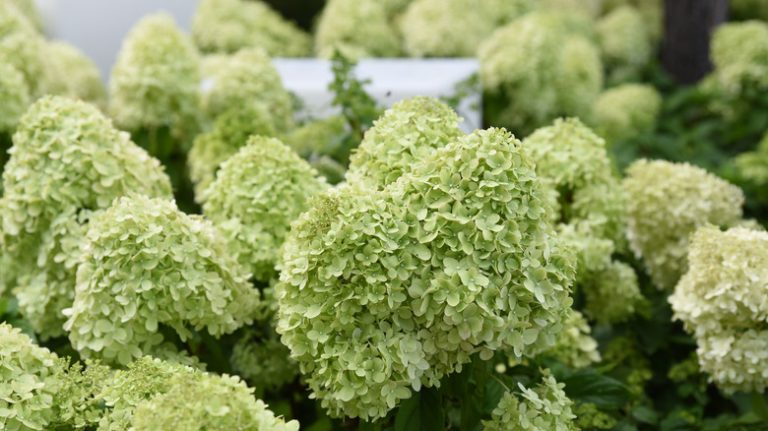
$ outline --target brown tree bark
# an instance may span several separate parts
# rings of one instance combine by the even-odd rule
[[[697,82],[711,70],[712,66],[709,55],[710,40],[715,27],[726,20],[728,12],[728,0],[664,0],[664,36],[661,59],[665,70],[678,82],[684,84],[691,84]]]

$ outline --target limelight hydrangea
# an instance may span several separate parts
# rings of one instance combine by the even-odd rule
[[[409,55],[417,57],[471,57],[475,55],[478,47],[483,40],[492,34],[497,27],[505,24],[533,9],[534,3],[530,0],[493,0],[478,2],[471,0],[415,0],[408,8],[399,22],[403,34],[405,49]]]
[[[262,1],[228,0],[203,0],[199,4],[192,22],[192,34],[195,41],[202,51],[233,53],[244,48],[262,48],[271,56],[288,57],[305,57],[311,53],[311,38],[293,23],[288,21]]]
[[[711,57],[714,64],[714,70],[707,83],[716,87],[718,92],[727,97],[737,97],[753,87],[757,88],[761,91],[768,89],[768,23],[757,21],[747,21],[749,22],[724,24],[718,27],[713,36],[711,46]]]
[[[709,223],[721,226],[735,225],[742,217],[743,193],[739,188],[697,167],[684,163],[672,163],[664,161],[638,160],[629,167],[623,185],[626,194],[627,210],[627,235],[631,249],[637,257],[643,259],[646,269],[655,285],[661,289],[671,289],[687,269],[686,259],[689,237],[699,227]]]
[[[636,8],[642,16],[648,32],[652,45],[656,45],[660,41],[663,31],[663,20],[664,10],[663,0],[601,0],[603,13],[607,15],[611,12],[619,8],[626,6],[630,6]]]
[[[270,411],[264,402],[255,398],[252,389],[247,387],[239,378],[225,375],[221,376],[199,373],[191,377],[180,374],[175,375],[168,381],[169,386],[167,390],[137,405],[133,415],[131,429],[135,431],[173,430],[180,431],[220,431],[243,430],[274,431],[299,431],[299,424],[296,420],[287,422]]]
[[[506,392],[493,412],[491,420],[483,422],[483,431],[538,431],[542,430],[555,431],[575,431],[579,429],[575,423],[576,417],[573,413],[573,401],[569,399],[564,391],[564,385],[556,381],[549,373],[545,372],[542,382],[531,388],[519,384],[519,393]]]
[[[610,324],[625,321],[636,313],[644,302],[644,298],[640,292],[637,275],[632,267],[624,262],[612,261],[608,265],[596,273],[589,281],[589,286],[584,288],[586,303],[584,312],[591,318],[602,324]]]
[[[602,309],[589,305],[590,317],[603,321],[621,320],[632,314],[638,302],[642,299],[636,279],[624,273],[616,274],[616,263],[612,261],[612,255],[624,247],[625,200],[618,177],[614,174],[612,165],[605,148],[605,141],[577,119],[556,120],[552,126],[539,129],[524,140],[524,146],[536,163],[537,174],[547,186],[550,205],[555,209],[556,219],[563,238],[574,246],[578,252],[579,262],[577,284],[592,301],[611,304],[609,308]],[[623,292],[618,296],[613,296],[616,292]],[[611,296],[602,298],[603,294]]]
[[[674,293],[669,299],[676,319],[682,320],[687,331],[692,333],[698,344],[697,352],[700,366],[720,388],[727,392],[742,391],[763,392],[768,385],[768,331],[766,327],[767,304],[765,300],[765,287],[768,276],[768,233],[739,227],[722,232],[716,226],[707,226],[699,229],[692,237],[688,255],[689,269],[677,285]]]
[[[76,266],[87,221],[96,213],[108,207],[115,198],[131,193],[143,193],[153,196],[171,196],[170,183],[159,162],[131,142],[128,135],[115,129],[109,120],[92,105],[60,97],[43,97],[29,109],[20,122],[3,176],[4,195],[0,200],[0,216],[4,238],[0,241],[1,251],[15,264],[0,274],[14,290],[21,312],[43,338],[62,335],[63,309],[71,305],[74,294]]]
[[[594,18],[598,16],[601,10],[601,3],[605,0],[537,0],[538,7],[542,9],[549,9],[571,14],[578,14],[588,18]]]
[[[243,336],[234,346],[230,360],[233,370],[239,375],[256,386],[259,391],[279,389],[295,380],[299,373],[298,364],[289,357],[290,352],[286,346],[281,343],[274,330],[270,328],[268,334],[262,334],[252,331]]]
[[[35,345],[31,339],[6,323],[0,323],[0,430],[41,430],[57,420],[57,406],[54,404],[56,393],[63,385],[63,369],[58,357],[47,349]]]
[[[30,103],[30,96],[28,87],[22,74],[15,68],[8,64],[0,63],[0,100],[2,100],[2,104],[0,104],[0,134],[9,134],[14,131],[18,122]],[[0,156],[0,160],[5,160],[5,151],[8,150],[0,145],[0,151],[4,152]]]
[[[734,160],[733,164],[739,177],[743,180],[760,189],[764,188],[768,183],[768,133],[766,133],[754,151],[739,154]]]
[[[21,72],[32,94],[38,96],[45,92],[45,82],[44,77],[45,71],[43,51],[45,43],[44,39],[37,31],[34,26],[12,2],[7,0],[0,2],[0,63],[7,63]]]
[[[183,135],[188,127],[193,127],[199,115],[199,98],[200,68],[198,55],[195,47],[186,35],[179,29],[171,16],[164,13],[144,17],[126,36],[111,74],[109,85],[109,110],[117,125],[126,130],[131,130],[168,128],[177,135]]]
[[[602,88],[602,66],[597,49],[593,44],[582,38],[582,27],[577,17],[550,12],[535,12],[526,15],[499,29],[480,46],[479,53],[481,78],[486,91],[496,96],[505,98],[508,107],[500,113],[497,122],[524,132],[544,124],[561,115],[584,115]]]
[[[89,225],[77,274],[77,284],[73,306],[65,312],[70,316],[65,325],[73,347],[86,357],[98,356],[109,362],[125,364],[144,354],[172,355],[162,333],[157,330],[162,326],[174,331],[184,341],[192,335],[191,330],[205,330],[213,336],[220,336],[252,321],[259,304],[259,292],[247,282],[247,273],[235,261],[220,234],[209,223],[198,217],[181,213],[170,200],[135,196],[117,200],[110,208],[94,217]]]
[[[641,13],[635,8],[631,6],[622,6],[610,12],[599,20],[596,25],[599,46],[605,66],[608,70],[608,80],[614,82],[623,82],[637,78],[642,70],[649,62],[653,54],[653,50],[647,22]]]
[[[241,430],[292,431],[299,430],[297,421],[284,422],[281,418],[276,418],[263,402],[253,397],[253,391],[235,377],[209,374],[195,369],[149,357],[143,357],[129,364],[127,369],[118,371],[108,381],[100,395],[105,405],[104,415],[99,423],[99,431],[148,430],[172,429],[181,431],[212,430]]]
[[[75,47],[65,42],[48,42],[44,51],[47,71],[46,76],[46,89],[49,94],[61,95],[83,100],[102,106],[106,104],[106,91],[102,82],[98,68],[92,61]]]
[[[662,100],[661,96],[655,88],[649,85],[639,84],[624,84],[605,91],[600,96],[593,104],[591,119],[598,131],[610,144],[642,134],[654,131],[661,110]]]
[[[461,120],[452,108],[436,99],[427,97],[415,97],[397,103],[383,114],[366,133],[363,140],[351,158],[347,177],[348,181],[357,182],[365,181],[379,187],[387,186],[412,169],[415,162],[429,156],[433,152],[458,138],[464,134],[459,127]]]
[[[207,116],[213,119],[225,112],[234,109],[248,109],[261,110],[271,118],[271,122],[278,131],[285,131],[293,126],[293,109],[291,96],[284,88],[280,77],[271,60],[264,51],[257,49],[246,49],[229,56],[218,56],[204,63],[204,73],[203,109]]]
[[[275,289],[279,300],[278,329],[316,397],[331,414],[374,419],[385,416],[398,402],[423,386],[437,386],[443,376],[460,370],[475,352],[487,360],[496,349],[510,349],[516,357],[534,353],[553,344],[571,304],[569,288],[574,276],[574,257],[556,238],[533,164],[512,135],[501,129],[493,129],[451,140],[414,165],[410,173],[381,190],[352,183],[319,196],[292,227],[281,259],[281,281]]]
[[[320,16],[317,26],[315,42],[315,50],[318,55],[325,58],[331,58],[336,50],[353,59],[368,57],[395,57],[400,55],[402,51],[400,37],[395,25],[391,22],[384,5],[378,0],[329,0]]]
[[[223,163],[215,181],[211,184],[203,210],[205,216],[213,222],[229,243],[228,252],[253,274],[254,280],[267,281],[276,276],[275,265],[278,251],[290,229],[290,225],[307,207],[309,198],[327,189],[327,184],[309,164],[278,139],[256,136],[249,139],[248,144],[235,155]]]
[[[202,204],[206,199],[206,191],[215,178],[221,163],[237,153],[238,149],[245,145],[251,135],[274,136],[276,132],[271,120],[271,116],[263,109],[255,108],[238,109],[234,108],[218,116],[211,131],[197,136],[187,158],[190,178],[195,186],[195,200]]]

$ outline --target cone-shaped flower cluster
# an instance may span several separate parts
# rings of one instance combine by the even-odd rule
[[[106,91],[97,66],[86,56],[75,47],[65,42],[48,42],[44,50],[46,65],[46,89],[49,93],[78,99],[93,103],[103,107],[106,103]]]
[[[18,122],[22,115],[26,110],[30,102],[30,97],[29,90],[23,75],[12,66],[4,63],[0,63],[0,100],[4,101],[0,105],[0,134],[9,134],[15,129]],[[7,149],[0,144],[0,150],[4,153]],[[5,160],[5,154],[0,154],[0,160]]]
[[[309,198],[327,189],[327,184],[308,163],[277,139],[256,136],[249,139],[248,144],[221,166],[216,179],[206,193],[208,197],[203,208],[204,215],[215,224],[228,243],[228,252],[250,271],[256,280],[268,281],[277,274],[275,268],[278,251],[290,229],[290,225],[307,207]]]
[[[65,325],[73,347],[86,357],[98,357],[110,362],[125,364],[145,354],[174,357],[176,353],[158,329],[162,326],[174,331],[182,340],[189,339],[192,330],[205,330],[213,336],[222,336],[251,321],[259,306],[259,292],[247,282],[247,273],[234,259],[221,236],[210,223],[198,217],[182,214],[170,200],[136,196],[117,200],[110,208],[93,218],[89,225],[77,274],[77,285],[73,306],[65,312],[70,316]]]
[[[572,303],[569,293],[575,270],[573,254],[556,239],[552,218],[533,164],[517,140],[504,130],[493,129],[439,143],[429,155],[414,162],[410,170],[385,188],[358,181],[320,195],[292,227],[281,259],[281,280],[276,289],[279,302],[278,328],[316,396],[331,414],[378,419],[422,386],[438,385],[442,377],[458,370],[476,353],[487,360],[496,349],[510,349],[516,357],[535,353],[553,344]],[[420,132],[403,130],[401,137]]]
[[[74,294],[76,265],[88,220],[96,213],[110,206],[113,200],[129,193],[141,193],[151,196],[171,196],[170,182],[158,162],[131,142],[128,135],[115,129],[109,120],[94,107],[85,103],[58,97],[44,97],[34,104],[23,117],[16,133],[10,159],[3,175],[4,195],[0,200],[3,238],[0,242],[1,250],[14,265],[4,268],[0,275],[18,298],[20,310],[38,333],[44,338],[63,334],[63,309],[71,305]]]
[[[669,299],[677,319],[682,320],[687,331],[693,335],[698,345],[697,354],[701,368],[722,389],[728,392],[741,390],[762,392],[768,385],[768,332],[766,328],[768,309],[765,292],[766,281],[768,277],[768,233],[737,227],[724,232],[714,226],[708,226],[699,229],[692,238],[688,255],[688,271],[682,278]]]
[[[686,259],[689,237],[698,227],[708,224],[723,226],[733,226],[741,220],[744,196],[739,188],[701,169],[688,164],[657,161],[639,160],[629,167],[623,185],[626,194],[627,210],[627,236],[632,250],[638,258],[642,258],[648,274],[659,289],[671,289],[687,269]]]

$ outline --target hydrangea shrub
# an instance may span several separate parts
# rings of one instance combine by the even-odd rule
[[[235,155],[224,162],[215,180],[206,193],[208,197],[203,207],[204,215],[215,224],[228,243],[228,252],[250,271],[256,280],[268,281],[277,275],[275,267],[278,251],[290,229],[290,225],[308,206],[309,199],[327,188],[327,184],[309,164],[278,139],[255,136],[248,140],[248,144]]]
[[[690,236],[698,228],[707,224],[730,226],[738,223],[741,219],[744,196],[740,189],[704,170],[685,163],[674,163],[663,161],[638,160],[629,167],[623,185],[626,194],[627,220],[627,235],[631,249],[639,259],[643,260],[647,271],[656,286],[661,289],[671,289],[687,269],[686,257]]]
[[[460,370],[475,352],[487,360],[496,349],[510,349],[517,358],[552,345],[571,304],[569,293],[574,274],[573,254],[556,239],[533,163],[520,147],[520,143],[504,130],[492,129],[452,140],[415,165],[411,172],[383,189],[352,183],[319,196],[293,226],[281,258],[281,280],[275,290],[279,301],[278,328],[314,394],[331,414],[378,419],[422,386],[437,386],[444,375]]]
[[[74,296],[76,267],[88,220],[98,212],[109,207],[113,200],[129,193],[142,193],[152,196],[171,196],[170,183],[159,162],[131,142],[128,135],[115,129],[110,121],[93,106],[82,102],[60,97],[44,97],[31,106],[21,119],[3,176],[4,194],[0,201],[0,214],[3,238],[0,242],[2,253],[15,263],[0,274],[18,299],[21,312],[35,330],[44,338],[63,335],[63,309],[70,306]]]
[[[602,93],[592,106],[591,121],[599,133],[607,140],[610,145],[616,142],[634,137],[655,130],[662,106],[662,98],[658,91],[652,86],[643,84],[624,84],[609,89]]]
[[[696,231],[691,240],[688,255],[688,271],[680,280],[669,300],[676,318],[683,322],[687,331],[696,339],[699,365],[721,389],[729,393],[736,391],[750,391],[763,392],[768,384],[768,333],[766,326],[765,280],[768,276],[768,233],[739,227],[721,231],[717,226],[704,226]]]
[[[385,4],[378,0],[328,0],[318,20],[315,38],[315,51],[320,57],[331,58],[337,49],[345,56],[355,59],[370,57],[398,57],[401,53],[401,41],[395,24],[390,21]]]
[[[233,53],[245,48],[261,48],[271,56],[288,57],[306,57],[311,51],[311,38],[293,23],[284,19],[280,14],[272,9],[264,1],[226,0],[204,0],[199,3],[192,22],[192,35],[197,46],[204,52]]]
[[[65,312],[69,317],[65,325],[73,347],[85,357],[97,357],[111,363],[125,364],[145,354],[173,357],[178,355],[159,329],[162,325],[176,333],[182,341],[192,336],[192,330],[205,331],[214,336],[221,336],[251,322],[260,304],[259,292],[247,282],[248,274],[230,253],[220,233],[208,222],[199,217],[182,214],[171,200],[141,196],[119,198],[110,208],[94,217],[90,222],[77,272],[77,282],[73,306]]]

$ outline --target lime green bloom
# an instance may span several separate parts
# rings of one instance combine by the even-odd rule
[[[31,24],[39,31],[43,31],[43,22],[35,0],[9,0],[17,9],[18,11],[22,13]]]
[[[39,96],[45,93],[45,76],[46,70],[44,62],[44,47],[46,42],[26,16],[16,7],[15,2],[7,0],[0,2],[0,63],[5,63],[13,67],[22,74],[32,95]]]
[[[625,247],[625,197],[605,148],[605,141],[577,119],[556,120],[553,125],[539,129],[524,140],[524,147],[535,161],[538,175],[547,186],[548,198],[563,238],[577,250],[579,262],[577,277],[577,286],[584,291],[588,300],[587,309],[590,318],[612,322],[624,320],[631,315],[642,298],[636,279],[630,267],[613,261],[612,255]],[[610,307],[600,308],[601,304],[610,304]]]
[[[207,199],[203,207],[203,212],[217,227],[225,239],[229,242],[228,253],[235,258],[252,273],[254,280],[268,281],[277,275],[275,268],[278,251],[290,229],[290,225],[308,206],[309,198],[327,189],[327,184],[308,163],[277,139],[257,136],[248,139],[248,144],[235,155],[223,163],[214,181],[206,192]]]
[[[733,164],[739,177],[756,188],[761,189],[768,184],[768,133],[766,133],[758,145],[755,151],[743,153],[737,156],[734,160]]]
[[[237,264],[220,234],[210,223],[199,217],[182,214],[170,200],[140,196],[117,199],[110,208],[94,217],[89,224],[77,272],[77,283],[73,306],[65,311],[69,318],[65,325],[72,345],[82,356],[103,358],[107,362],[123,364],[146,354],[170,357],[178,355],[158,330],[161,326],[173,331],[184,341],[195,331],[205,330],[212,335],[218,337],[251,322],[259,307],[259,292],[248,283],[246,269]]]
[[[576,417],[573,413],[574,402],[568,398],[564,391],[564,385],[556,381],[546,370],[542,381],[531,388],[526,388],[521,383],[515,392],[506,392],[493,412],[491,420],[483,422],[483,431],[537,431],[541,430],[562,431],[575,431],[579,429],[575,423]]]
[[[343,137],[347,132],[347,121],[341,116],[332,116],[327,118],[311,121],[291,131],[282,137],[283,141],[307,161],[332,184],[337,184],[344,180],[346,171],[345,167],[338,159],[342,158],[341,153],[345,154]]]
[[[10,64],[0,63],[0,99],[3,101],[0,105],[0,134],[6,134],[10,135],[15,129],[22,115],[28,107],[31,101],[29,89],[23,76],[19,71]],[[0,160],[5,160],[5,154],[1,154]],[[1,151],[5,152],[7,148],[0,147]]]
[[[661,39],[663,31],[663,7],[664,9],[663,0],[601,0],[603,14],[607,14],[619,8],[626,6],[631,6],[638,10],[642,16],[647,29],[652,46],[657,45]],[[731,0],[735,2],[740,0]]]
[[[233,347],[230,362],[234,371],[247,381],[255,385],[257,390],[261,392],[268,390],[276,390],[295,380],[299,374],[298,364],[289,357],[290,352],[286,346],[281,343],[277,334],[271,328],[267,334],[259,334],[252,331],[245,334]]]
[[[109,110],[119,128],[132,131],[168,128],[176,136],[185,136],[198,125],[200,105],[199,101],[200,67],[198,54],[192,42],[178,27],[170,15],[162,13],[144,17],[126,36],[111,74],[109,85]]]
[[[625,82],[638,78],[642,70],[650,61],[654,52],[647,22],[639,10],[631,6],[623,6],[613,10],[599,20],[596,25],[599,46],[604,64],[608,71],[608,82]]]
[[[535,12],[526,15],[499,29],[481,45],[479,50],[480,74],[486,92],[497,98],[502,98],[507,106],[495,121],[501,124],[526,133],[563,115],[585,116],[602,88],[603,75],[599,52],[595,46],[585,38],[583,22],[574,16],[566,16],[552,12]]]
[[[405,50],[412,57],[471,57],[475,55],[481,42],[493,33],[495,29],[526,13],[534,8],[534,3],[530,0],[490,0],[479,2],[468,0],[415,0],[408,8],[399,21],[404,40]]]
[[[591,119],[597,130],[610,144],[646,133],[651,132],[656,128],[656,124],[661,110],[662,100],[661,96],[655,88],[649,85],[639,84],[624,84],[605,91],[600,96],[593,104]]]
[[[288,21],[262,1],[226,0],[203,0],[199,4],[192,22],[192,35],[197,46],[204,52],[233,53],[244,48],[261,48],[271,56],[282,57],[304,57],[311,53],[311,38],[293,23]]]
[[[631,249],[637,257],[643,259],[646,269],[655,285],[661,289],[671,289],[687,269],[686,257],[690,235],[698,228],[709,223],[721,226],[731,226],[738,223],[742,217],[743,193],[739,188],[697,167],[684,163],[672,163],[664,161],[638,160],[629,167],[623,185],[626,195],[627,217],[627,235]]]
[[[436,386],[445,375],[458,371],[475,353],[487,360],[495,350],[509,350],[516,358],[536,353],[553,344],[572,303],[569,293],[575,270],[573,255],[557,239],[533,162],[512,135],[501,129],[492,129],[449,140],[421,160],[395,182],[381,189],[363,183],[351,183],[318,196],[293,225],[282,251],[280,283],[275,288],[279,303],[278,330],[314,394],[331,415],[378,419],[423,386]]]
[[[730,229],[724,232],[714,226],[706,226],[699,229],[692,237],[688,257],[688,272],[681,278],[669,300],[676,318],[683,322],[687,331],[693,335],[698,345],[697,353],[701,367],[720,388],[729,393],[736,391],[750,391],[763,392],[768,384],[768,331],[766,327],[767,308],[764,291],[768,272],[768,233],[739,227]]]
[[[367,182],[375,187],[382,188],[392,183],[413,168],[414,163],[428,156],[441,147],[446,145],[464,134],[459,127],[461,120],[452,108],[436,99],[427,97],[415,97],[397,103],[383,114],[366,133],[363,140],[351,158],[347,178],[351,182]]]
[[[276,130],[280,132],[290,129],[293,125],[293,103],[290,95],[283,86],[279,74],[264,51],[256,49],[246,49],[229,56],[218,56],[204,64],[204,73],[203,109],[208,119],[214,119],[225,112],[234,109],[246,109],[260,110],[269,117]]]
[[[234,108],[219,115],[216,119],[212,130],[196,137],[187,158],[190,178],[195,185],[195,200],[201,204],[205,202],[207,189],[214,180],[221,164],[236,153],[242,147],[247,143],[249,137],[253,135],[274,136],[276,132],[270,115],[263,109],[258,107],[240,109]]]
[[[546,350],[543,354],[554,358],[572,368],[581,368],[586,367],[601,360],[601,356],[597,349],[598,345],[597,341],[591,336],[591,328],[582,314],[572,309],[563,323],[563,330],[558,334],[556,344]]]
[[[74,295],[76,267],[80,253],[80,247],[89,219],[110,205],[114,199],[129,193],[144,193],[151,196],[171,196],[170,183],[159,162],[131,142],[128,135],[115,129],[110,121],[92,105],[71,99],[49,96],[38,100],[21,119],[3,176],[4,195],[0,200],[0,216],[4,238],[0,241],[1,251],[15,264],[0,273],[19,301],[20,311],[43,338],[63,335],[62,325],[65,319],[61,310],[71,305]]]
[[[395,25],[391,22],[384,4],[377,0],[329,0],[320,16],[317,26],[315,42],[315,51],[320,57],[331,58],[337,49],[347,57],[355,59],[370,57],[397,57],[402,53],[400,37]]]
[[[46,91],[50,94],[65,96],[93,103],[100,107],[106,106],[106,91],[98,69],[94,63],[74,46],[64,42],[50,42],[46,44],[44,52],[47,71],[45,85]]]

